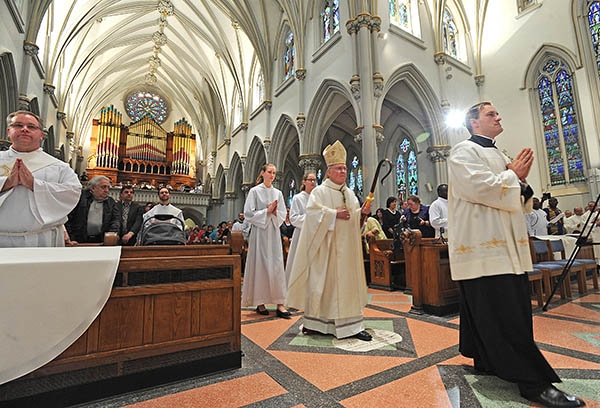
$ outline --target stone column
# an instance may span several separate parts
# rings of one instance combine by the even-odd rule
[[[303,174],[312,173],[316,174],[320,167],[322,162],[321,160],[321,156],[317,154],[304,154],[300,156],[299,161],[299,165],[303,170]],[[323,168],[323,173],[325,170]]]
[[[24,41],[23,46],[24,51],[23,62],[21,69],[21,75],[19,83],[20,85],[19,93],[18,110],[29,110],[28,86],[30,73],[32,64],[32,58],[36,58],[39,51],[39,47],[34,43],[28,41]]]

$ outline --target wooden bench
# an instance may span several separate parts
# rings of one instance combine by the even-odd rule
[[[191,245],[184,246],[123,247],[120,261],[110,297],[101,312],[83,335],[53,361],[25,376],[0,386],[0,405],[19,406],[44,406],[47,401],[56,401],[56,405],[69,405],[195,376],[241,367],[241,304],[241,260],[239,255],[232,254],[229,245]]]
[[[382,239],[373,241],[369,246],[369,266],[370,280],[369,287],[388,290],[406,289],[406,269],[405,265],[404,252],[401,248],[394,250],[394,239]]]

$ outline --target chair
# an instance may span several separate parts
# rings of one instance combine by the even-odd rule
[[[581,295],[587,292],[586,281],[586,275],[588,270],[591,270],[593,274],[598,269],[594,260],[578,259],[574,260],[570,269],[570,275],[577,275],[578,291]],[[551,257],[554,262],[557,262],[563,266],[569,261],[566,258],[564,245],[561,239],[549,240],[549,248]],[[560,252],[562,259],[555,260],[554,253]]]
[[[530,237],[529,241],[534,270],[535,269],[539,269],[542,273],[542,278],[544,289],[544,293],[546,296],[550,295],[552,288],[552,283],[558,280],[562,273],[563,266],[550,261],[549,249],[545,240],[536,240]],[[564,279],[562,284],[559,289],[561,298],[571,297],[570,283],[568,279]]]
[[[595,289],[599,289],[598,280],[598,274],[597,265],[594,253],[593,246],[591,245],[581,246],[576,258],[578,261],[582,261],[593,264],[597,269],[592,271],[592,276],[593,286]]]
[[[527,273],[529,281],[532,283],[533,287],[536,296],[538,307],[542,307],[544,302],[543,298],[542,281],[543,275],[541,269],[535,269],[532,271]]]

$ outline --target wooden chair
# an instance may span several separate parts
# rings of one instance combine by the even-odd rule
[[[576,258],[579,261],[584,261],[587,263],[592,263],[596,269],[592,271],[592,278],[593,286],[595,289],[599,289],[598,278],[598,268],[595,257],[593,247],[594,246],[588,245],[581,247],[579,252]]]
[[[548,246],[544,240],[537,240],[530,237],[529,242],[534,269],[539,269],[542,273],[542,278],[544,289],[544,295],[549,296],[551,292],[553,283],[558,280],[562,273],[563,267],[556,263],[551,262]],[[570,283],[568,279],[564,279],[560,289],[561,300],[567,297],[571,297]]]
[[[529,281],[532,285],[536,296],[538,306],[542,308],[544,301],[543,297],[542,280],[543,276],[542,271],[538,269],[534,269],[533,271],[527,273]]]

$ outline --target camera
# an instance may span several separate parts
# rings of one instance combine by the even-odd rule
[[[546,192],[542,194],[542,201],[547,200],[551,198],[551,194],[550,192]]]

